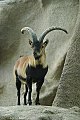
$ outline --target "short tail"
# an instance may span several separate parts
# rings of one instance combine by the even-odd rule
[[[15,74],[17,78],[18,77],[17,70],[15,70]]]

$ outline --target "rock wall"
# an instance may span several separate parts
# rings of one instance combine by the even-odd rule
[[[47,57],[47,61],[49,66],[49,70],[45,82],[41,91],[41,97],[40,95],[41,100],[41,104],[50,105],[52,105],[52,103],[54,99],[57,86],[62,72],[65,60],[66,54],[71,42],[71,36],[72,36],[76,21],[77,17],[79,4],[77,0],[50,0],[44,1],[46,0],[22,0],[24,1],[18,0],[2,0],[4,1],[0,1],[0,106],[15,105],[16,103],[16,91],[15,82],[13,79],[13,67],[15,62],[19,57],[21,55],[27,55],[31,54],[31,49],[29,45],[28,44],[28,39],[31,39],[31,36],[27,33],[24,35],[21,34],[20,29],[25,26],[29,26],[30,27],[35,31],[38,36],[46,29],[49,27],[54,26],[65,28],[68,32],[70,34],[66,35],[64,32],[60,31],[51,32],[50,34],[45,37],[49,39],[49,44],[46,50]],[[35,97],[35,85],[33,85],[33,101]]]
[[[76,24],[72,37],[71,36],[72,42],[68,51],[67,54],[64,67],[60,80],[58,88],[55,99],[53,103],[54,104],[57,106],[62,107],[69,108],[73,106],[77,106],[80,107],[80,51],[79,53],[80,49],[80,0],[79,3],[79,10],[77,19]]]

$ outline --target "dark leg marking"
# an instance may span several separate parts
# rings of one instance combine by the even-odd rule
[[[24,105],[27,105],[26,101],[26,97],[27,95],[28,89],[27,85],[25,85],[25,89],[24,98]]]
[[[21,82],[18,77],[17,75],[16,77],[16,86],[17,90],[18,102],[17,104],[20,105],[20,94]]]
[[[29,105],[32,105],[31,95],[32,91],[32,78],[28,76],[27,78],[27,82],[28,92],[28,101]]]
[[[39,101],[39,97],[40,91],[44,81],[44,78],[40,80],[36,83],[36,88],[37,96],[35,101],[35,105],[40,105]]]

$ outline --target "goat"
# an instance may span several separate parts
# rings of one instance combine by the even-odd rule
[[[31,96],[32,88],[32,84],[33,82],[36,83],[36,88],[37,96],[35,102],[36,105],[39,105],[40,104],[39,99],[40,90],[44,82],[44,78],[47,73],[48,69],[48,64],[47,66],[46,59],[45,48],[47,45],[49,41],[47,38],[44,43],[43,40],[48,33],[54,30],[61,30],[65,32],[66,33],[68,32],[64,29],[57,27],[59,28],[55,27],[52,27],[45,30],[41,35],[39,39],[37,39],[37,36],[33,30],[29,27],[25,27],[21,29],[22,34],[24,34],[25,31],[27,31],[31,34],[32,38],[32,40],[29,39],[29,43],[33,51],[33,55],[29,56],[21,56],[16,62],[14,68],[14,75],[16,82],[17,93],[18,99],[18,103],[16,104],[20,105],[20,95],[21,83],[23,83],[25,87],[24,100],[24,105],[27,105],[26,98],[28,92],[28,104],[31,105],[32,103]]]

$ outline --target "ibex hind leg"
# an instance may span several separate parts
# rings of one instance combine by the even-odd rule
[[[15,72],[16,78],[16,82],[17,94],[18,100],[17,105],[20,105],[20,93],[21,85],[21,81],[20,81],[16,70]]]
[[[28,90],[28,89],[27,85],[23,86],[25,87],[24,99],[24,105],[27,105],[26,98]]]

